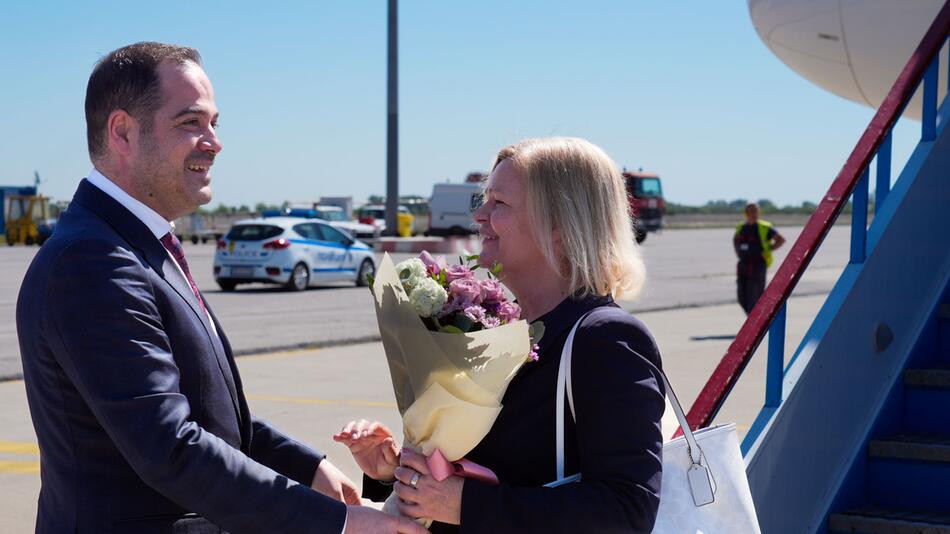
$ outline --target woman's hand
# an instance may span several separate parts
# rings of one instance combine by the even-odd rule
[[[401,514],[413,518],[427,518],[447,524],[460,525],[461,500],[464,479],[453,475],[441,482],[436,481],[430,474],[424,457],[409,450],[403,450],[400,459],[400,467],[396,468],[395,473],[397,480],[393,488],[400,501],[397,505]]]
[[[389,482],[394,480],[394,471],[399,461],[399,450],[395,443],[392,432],[384,425],[378,422],[372,422],[362,419],[358,421],[352,421],[342,428],[341,432],[332,436],[333,440],[342,443],[348,447],[354,459],[362,471],[372,479]]]

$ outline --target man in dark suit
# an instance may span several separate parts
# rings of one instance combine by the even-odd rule
[[[112,52],[98,63],[89,79],[86,98],[87,137],[94,170],[82,182],[52,237],[37,254],[25,277],[18,300],[17,325],[28,399],[41,453],[41,480],[36,532],[92,532],[167,533],[178,532],[283,532],[287,533],[422,532],[417,524],[360,507],[354,485],[319,453],[291,439],[249,413],[237,368],[225,332],[195,285],[170,222],[211,201],[210,169],[221,147],[216,132],[218,114],[211,85],[196,50],[157,43],[137,43]]]

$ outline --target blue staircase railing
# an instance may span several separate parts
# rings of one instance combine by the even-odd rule
[[[743,440],[741,448],[745,455],[761,433],[768,421],[781,404],[786,366],[785,361],[786,301],[780,308],[768,330],[769,336],[766,377],[765,403],[762,410]],[[870,251],[867,246],[870,163],[860,175],[852,195],[850,254],[849,264],[863,264]],[[932,142],[936,136],[937,127],[939,56],[939,46],[923,76],[921,142]],[[883,206],[891,187],[891,172],[893,130],[889,129],[874,154],[876,165],[875,214]],[[950,61],[946,69],[950,74]]]
[[[923,83],[921,142],[932,142],[936,138],[938,126],[938,84],[940,50],[948,41],[950,30],[950,2],[946,2],[901,73],[845,164],[793,246],[721,361],[698,396],[687,416],[690,427],[694,429],[709,426],[767,332],[769,336],[764,406],[747,434],[742,446],[743,454],[748,451],[782,403],[785,374],[794,361],[785,367],[785,335],[787,300],[850,197],[852,205],[850,265],[861,266],[869,254],[867,220],[871,163],[876,157],[876,194],[874,210],[878,212],[887,200],[891,187],[892,129],[919,86]],[[950,62],[947,63],[948,91],[950,95]]]

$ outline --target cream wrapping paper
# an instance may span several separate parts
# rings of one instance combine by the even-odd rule
[[[378,324],[389,366],[398,408],[403,418],[405,442],[428,456],[438,447],[449,462],[461,459],[478,444],[487,433],[501,409],[501,400],[510,381],[531,353],[528,323],[521,320],[494,328],[465,334],[446,333],[429,331],[411,305],[390,257],[385,254],[373,284]]]
[[[490,329],[461,334],[429,331],[413,308],[390,257],[386,253],[379,267],[372,288],[376,306],[378,324],[388,362],[398,408],[403,420],[405,446],[429,456],[438,448],[449,462],[460,460],[479,443],[491,428],[502,407],[501,400],[510,381],[519,369],[529,358],[531,346],[528,323],[522,320]]]

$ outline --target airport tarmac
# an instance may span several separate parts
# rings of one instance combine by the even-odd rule
[[[293,436],[328,453],[330,460],[359,485],[359,470],[344,447],[333,442],[329,436],[352,418],[380,419],[398,433],[401,429],[381,342],[372,342],[325,348],[243,356],[237,359],[251,410]],[[650,327],[658,342],[668,376],[683,404],[691,405],[745,318],[738,305],[729,303],[640,313],[639,317]],[[23,381],[16,380],[0,383],[0,495],[0,532],[29,532],[33,529],[39,485],[39,454],[27,406]],[[765,346],[764,341],[715,422],[736,422],[741,438],[746,432],[764,400]],[[825,297],[816,295],[791,298],[788,309],[786,355],[791,355]],[[668,407],[664,420],[664,436],[669,437],[676,429],[675,419]]]
[[[328,438],[351,418],[363,417],[382,420],[397,432],[400,427],[370,295],[366,289],[342,286],[291,293],[258,284],[230,293],[218,292],[211,274],[214,246],[188,245],[186,251],[198,284],[221,319],[225,330],[242,357],[237,358],[251,410],[294,436],[329,453],[331,460],[356,482],[360,480],[356,466],[344,448]],[[649,271],[649,281],[641,301],[621,303],[649,325],[659,344],[667,372],[683,404],[689,408],[745,318],[735,300],[734,261],[730,229],[670,230],[649,236],[642,249]],[[0,372],[8,379],[0,382],[0,489],[5,497],[0,504],[0,532],[27,532],[33,529],[39,485],[39,454],[29,414],[22,381],[8,378],[19,374],[19,357],[15,334],[14,310],[19,283],[36,249],[17,247],[0,250]],[[789,358],[848,259],[848,227],[835,226],[789,304],[786,349]],[[740,436],[746,433],[764,399],[764,342],[718,417],[717,422],[737,422]],[[664,423],[664,434],[669,437],[677,426],[668,408]],[[779,229],[792,243],[801,228]],[[788,246],[776,253],[776,267],[788,250]],[[276,350],[285,347],[311,347],[304,350]]]
[[[311,348],[379,340],[371,296],[366,289],[344,284],[331,287],[315,288],[299,293],[286,292],[282,288],[260,284],[240,286],[236,292],[221,292],[211,274],[215,246],[185,243],[185,251],[197,284],[218,316],[237,355],[301,348]],[[730,303],[735,302],[735,259],[731,243],[733,230],[718,228],[673,230],[650,235],[641,248],[648,270],[648,282],[640,299],[621,303],[628,311],[636,312]],[[0,380],[22,376],[15,325],[15,305],[21,281],[37,247],[0,247]],[[833,228],[796,290],[796,296],[828,293],[849,259],[849,227],[840,225]],[[774,271],[801,231],[800,227],[780,228],[790,244],[776,252]],[[406,258],[410,254],[395,254],[394,260]]]

